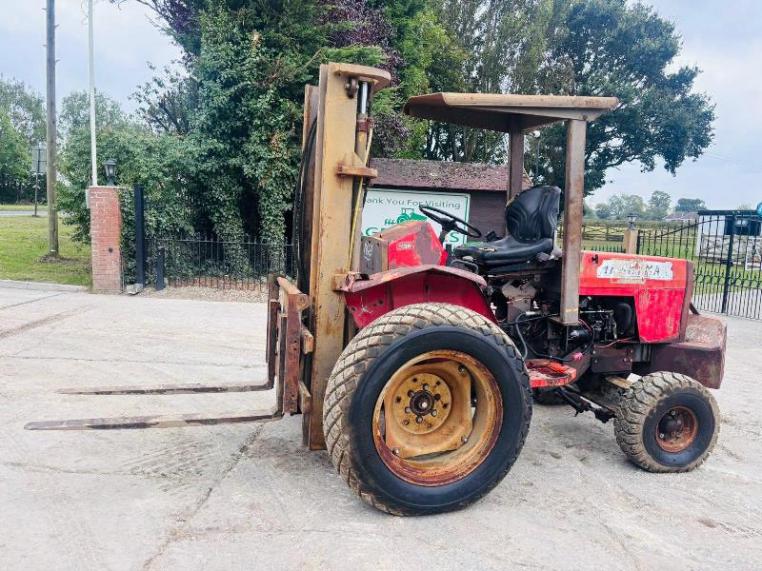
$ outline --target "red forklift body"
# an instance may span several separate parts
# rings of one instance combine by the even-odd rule
[[[692,262],[680,259],[613,253],[583,252],[580,273],[580,296],[601,297],[605,296],[629,298],[633,301],[637,322],[639,340],[644,343],[661,343],[679,341],[684,334],[684,318],[690,298],[692,283]]]
[[[487,283],[480,275],[464,270],[446,266],[447,254],[431,224],[425,221],[410,221],[393,226],[374,235],[363,237],[359,276],[351,275],[337,288],[344,292],[346,304],[357,328],[365,327],[377,318],[397,308],[416,303],[427,302],[448,303],[472,309],[494,322],[495,318],[485,295]]]
[[[360,279],[351,275],[337,289],[344,292],[347,307],[357,327],[363,328],[379,317],[397,308],[421,302],[432,302],[447,303],[471,309],[494,322],[495,318],[485,295],[486,281],[480,276],[468,271],[441,265],[418,265],[392,269],[367,276],[360,274]]]
[[[692,262],[681,259],[614,253],[584,251],[580,263],[580,296],[596,299],[617,298],[630,302],[634,310],[637,327],[637,336],[622,340],[626,348],[602,350],[615,356],[612,360],[602,353],[593,368],[613,366],[623,373],[637,370],[640,374],[666,369],[689,375],[708,387],[719,388],[724,371],[725,327],[718,319],[691,314],[690,307],[693,278]],[[371,237],[363,237],[361,273],[351,276],[337,288],[344,293],[347,306],[356,326],[361,329],[390,311],[403,306],[426,301],[448,303],[469,308],[495,322],[484,278],[470,271],[446,266],[447,253],[438,240],[433,228],[427,222],[415,221],[394,226]],[[564,371],[549,372],[533,365],[532,386],[536,388],[567,384],[577,377],[574,366],[555,364]],[[651,345],[653,349],[650,363],[636,365],[627,343]]]
[[[690,296],[692,265],[686,260],[614,253],[583,252],[580,270],[580,296],[628,298],[632,299],[637,319],[639,341],[646,343],[665,343],[681,340],[685,329],[684,316]],[[359,314],[352,312],[359,327],[368,324],[370,315],[377,317],[399,306],[404,299],[413,304],[423,300],[453,302],[454,297],[461,298],[458,283],[463,283],[466,292],[463,305],[481,312],[483,303],[474,304],[470,299],[474,289],[471,273],[462,271],[447,273],[424,271],[374,275],[397,269],[436,265],[445,266],[447,255],[430,224],[420,221],[413,221],[394,226],[373,236],[363,238],[361,272],[373,275],[371,282],[377,285],[389,283],[404,276],[405,287],[395,286],[393,290],[398,303]],[[370,284],[363,284],[366,298],[369,294]],[[355,306],[353,300],[347,298],[351,312]],[[457,282],[458,277],[466,277],[465,282]],[[432,290],[437,290],[436,299],[432,298]]]
[[[438,237],[431,226],[410,211],[397,218],[398,224],[360,242],[360,223],[368,182],[379,173],[368,165],[373,125],[369,112],[372,95],[392,82],[388,71],[348,64],[321,64],[319,85],[306,88],[303,139],[304,153],[294,205],[295,254],[293,280],[271,274],[268,285],[267,382],[104,387],[61,391],[66,394],[186,394],[275,390],[275,406],[269,410],[218,415],[192,414],[42,421],[25,425],[28,430],[76,430],[169,427],[275,420],[289,413],[303,413],[303,442],[311,449],[328,449],[335,468],[368,504],[395,515],[434,514],[461,508],[484,496],[503,479],[520,453],[530,425],[532,402],[555,396],[579,413],[590,412],[603,423],[613,419],[618,444],[632,462],[651,472],[683,472],[701,465],[715,444],[720,421],[717,404],[704,386],[719,387],[724,362],[725,328],[720,320],[699,315],[691,305],[692,265],[684,260],[581,251],[587,124],[620,104],[616,98],[439,93],[410,98],[404,110],[413,117],[505,132],[511,139],[506,238],[495,245],[488,239],[475,248],[480,255],[442,247],[448,232],[481,238],[481,230],[442,209],[420,206],[421,212],[443,228]],[[537,186],[522,196],[525,133],[562,121],[567,124],[563,256],[554,245],[561,189]]]
[[[362,241],[361,272],[371,274],[390,269],[423,265],[445,265],[447,258],[447,254],[432,226],[427,221],[409,221],[386,229],[372,236],[363,237]]]

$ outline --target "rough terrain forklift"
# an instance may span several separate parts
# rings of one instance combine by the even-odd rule
[[[368,162],[373,126],[370,110],[374,93],[390,84],[387,71],[346,64],[322,65],[319,86],[306,86],[302,166],[294,202],[294,228],[298,266],[293,277],[271,276],[268,288],[268,383],[251,386],[124,387],[68,391],[93,394],[135,394],[277,389],[275,410],[213,417],[194,415],[38,422],[27,425],[33,429],[130,428],[263,420],[301,412],[304,442],[311,449],[327,449],[341,477],[368,503],[392,514],[429,514],[462,508],[486,494],[504,478],[519,455],[529,429],[533,401],[564,403],[603,422],[613,421],[617,443],[633,463],[654,473],[692,470],[705,460],[715,443],[719,426],[718,408],[707,388],[718,388],[722,381],[726,333],[720,320],[698,314],[691,304],[692,264],[685,260],[581,250],[586,125],[619,105],[615,98],[437,93],[410,98],[404,111],[414,117],[503,132],[510,138],[510,175],[503,237],[483,231],[441,209],[421,204],[420,212],[442,229],[415,217],[368,237],[360,236],[360,219],[368,182],[377,174]],[[543,186],[522,190],[524,133],[565,121],[568,133],[565,189]],[[452,249],[443,246],[450,231],[466,235],[472,241]],[[559,249],[555,236],[563,194],[563,240]]]

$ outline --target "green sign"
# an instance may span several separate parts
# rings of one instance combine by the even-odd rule
[[[373,188],[368,191],[362,218],[362,229],[363,235],[372,235],[391,226],[413,220],[418,221],[428,221],[438,235],[442,227],[429,219],[421,213],[418,207],[422,205],[428,205],[442,209],[463,220],[469,221],[470,196],[466,194]],[[466,236],[451,231],[445,239],[446,244],[458,245],[466,242]]]

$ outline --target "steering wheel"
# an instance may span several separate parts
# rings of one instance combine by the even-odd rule
[[[444,243],[447,234],[451,231],[473,238],[481,238],[482,234],[479,229],[463,220],[441,209],[432,206],[424,205],[419,205],[419,210],[430,219],[441,225],[442,229],[439,236],[440,242]]]

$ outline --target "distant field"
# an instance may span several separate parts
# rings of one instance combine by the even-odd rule
[[[0,218],[0,279],[25,280],[90,286],[90,250],[89,246],[73,242],[71,238],[72,228],[59,221],[59,243],[61,257],[57,260],[49,260],[44,257],[48,250],[47,235],[47,217],[20,216]]]

